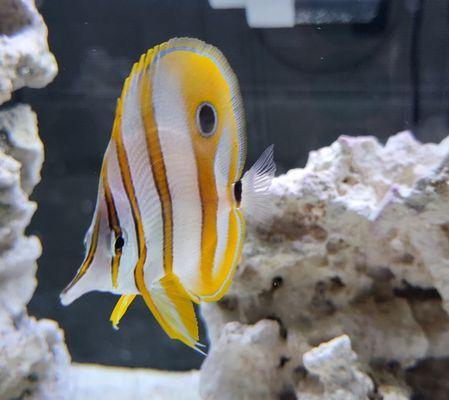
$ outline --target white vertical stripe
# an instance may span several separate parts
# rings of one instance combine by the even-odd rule
[[[84,276],[82,277],[74,287],[80,286],[77,290],[81,290],[81,285],[84,286],[83,292],[79,295],[86,293],[92,290],[106,291],[110,291],[112,286],[109,266],[111,258],[105,244],[108,236],[109,228],[108,224],[106,203],[104,193],[104,189],[101,180],[100,181],[96,207],[93,219],[89,247],[94,239],[93,231],[95,227],[95,223],[98,213],[99,215],[98,224],[99,224],[96,248],[93,254],[92,261]]]
[[[198,279],[201,238],[201,202],[198,184],[196,161],[187,123],[187,118],[182,97],[182,91],[174,76],[165,65],[164,58],[160,58],[155,66],[152,84],[153,94],[152,92],[154,114],[166,169],[167,179],[172,201],[173,229],[173,271],[179,278],[182,284],[187,288],[192,288],[193,284]]]
[[[163,275],[163,227],[161,206],[151,169],[141,112],[140,91],[141,80],[139,75],[135,74],[131,79],[127,92],[123,99],[121,125],[123,141],[129,164],[134,189],[141,216],[147,250],[147,258],[144,270],[145,283],[148,289],[154,280],[160,279]]]
[[[208,301],[208,298],[214,298],[218,293],[222,292],[223,289],[229,281],[229,280],[233,278],[235,269],[239,260],[238,258],[240,246],[243,239],[242,234],[242,224],[240,219],[238,215],[238,210],[234,209],[230,212],[234,213],[237,223],[237,246],[235,246],[234,251],[233,258],[231,263],[228,267],[227,274],[225,278],[222,282],[219,288],[213,293],[207,296],[203,296],[200,298],[204,301]],[[225,293],[220,293],[223,295]]]
[[[231,208],[227,192],[228,188],[228,178],[230,170],[231,158],[231,137],[228,131],[224,130],[219,142],[214,163],[214,173],[216,181],[216,188],[218,200],[217,213],[217,245],[215,253],[212,277],[215,279],[221,261],[227,245],[229,224],[229,219]]]

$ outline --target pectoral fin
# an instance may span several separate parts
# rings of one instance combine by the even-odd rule
[[[271,194],[269,190],[276,170],[276,167],[273,158],[273,144],[265,150],[253,166],[244,175],[241,182],[242,198],[240,206],[245,218],[249,218],[258,223],[265,223],[273,213],[272,201],[270,197]]]
[[[126,312],[129,306],[132,302],[136,296],[137,295],[122,295],[113,310],[110,317],[110,321],[111,321],[114,328],[118,330],[118,325],[121,319]]]

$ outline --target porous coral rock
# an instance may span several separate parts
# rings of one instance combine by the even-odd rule
[[[374,386],[370,378],[359,370],[356,364],[357,358],[356,354],[352,351],[349,336],[343,335],[308,351],[303,356],[303,362],[306,369],[311,373],[318,376],[320,381],[324,386],[324,392],[320,397],[330,400],[351,400],[368,399],[373,393]],[[299,400],[306,398],[300,395]]]
[[[201,309],[207,324],[211,341],[211,350],[201,375],[201,382],[214,381],[208,388],[208,393],[218,393],[226,380],[212,371],[235,369],[234,376],[246,377],[254,355],[246,354],[245,362],[239,364],[231,353],[220,359],[216,354],[235,352],[238,346],[227,346],[223,337],[228,321],[238,321],[248,327],[264,319],[278,320],[286,344],[282,357],[289,360],[282,369],[273,366],[275,362],[259,363],[259,374],[268,377],[263,384],[268,392],[295,382],[297,395],[312,395],[310,374],[305,373],[301,358],[304,353],[324,342],[341,335],[348,335],[359,360],[361,372],[370,374],[377,390],[398,398],[406,398],[410,392],[404,382],[404,373],[419,361],[432,357],[445,357],[449,355],[448,327],[449,271],[449,197],[447,158],[449,151],[449,137],[438,144],[421,144],[407,131],[391,137],[384,146],[374,137],[341,137],[331,146],[312,152],[305,168],[292,170],[275,179],[271,188],[276,211],[267,227],[259,227],[249,224],[242,258],[229,292],[220,303],[203,305]],[[277,361],[280,353],[275,350],[272,357]],[[244,398],[242,392],[234,398]]]
[[[67,367],[69,363],[69,357],[65,346],[62,332],[54,321],[46,320],[36,320],[23,314],[15,317],[12,324],[4,325],[2,320],[0,331],[0,399],[13,399],[17,398],[39,400],[72,400],[67,392],[70,383],[67,378]]]
[[[28,106],[19,105],[0,113],[0,345],[0,399],[22,398],[23,399],[56,400],[69,398],[64,387],[66,369],[69,364],[69,358],[64,342],[63,335],[56,323],[46,320],[37,321],[27,315],[26,307],[36,287],[36,260],[41,254],[40,241],[35,237],[29,237],[23,234],[36,208],[36,204],[28,200],[28,195],[40,179],[39,173],[43,159],[43,149],[37,133],[37,123],[35,115]]]
[[[43,146],[38,136],[37,128],[37,116],[28,105],[20,104],[5,111],[0,111],[0,146],[5,154],[9,155],[20,163],[21,187],[26,194],[30,194],[32,190],[40,180],[40,172],[44,157]]]
[[[54,321],[44,320],[37,321],[27,315],[26,307],[36,287],[36,260],[41,254],[40,241],[35,237],[26,236],[25,231],[36,208],[35,203],[28,200],[28,196],[40,179],[40,171],[43,160],[43,147],[38,135],[36,116],[28,105],[16,105],[0,111],[0,399],[19,399],[60,400],[69,398],[65,377],[69,360],[69,356],[65,346],[62,332]],[[12,91],[25,86],[37,88],[47,85],[56,75],[57,67],[54,57],[48,50],[46,27],[32,0],[0,0],[0,104],[10,99]]]
[[[54,56],[49,52],[47,41],[47,29],[41,16],[37,11],[33,0],[0,0],[0,104],[10,99],[13,91],[26,86],[36,88],[42,88],[52,81],[57,72],[57,66]]]
[[[280,338],[281,334],[279,325],[276,321],[262,320],[256,324],[249,326],[234,322],[227,324],[214,346],[214,350],[208,356],[202,366],[201,372],[200,391],[201,397],[208,400],[255,399],[267,400],[275,398],[289,391],[294,393],[293,381],[287,383],[286,379],[276,379],[280,372],[289,369],[290,360],[282,355],[287,353],[288,343]],[[217,387],[226,388],[226,390],[221,390]]]

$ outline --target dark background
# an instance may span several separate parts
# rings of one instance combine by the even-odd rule
[[[125,316],[118,332],[113,331],[108,320],[116,298],[109,294],[90,293],[66,308],[59,304],[59,293],[72,277],[82,261],[84,233],[90,222],[97,190],[98,173],[103,153],[109,139],[116,99],[133,62],[146,50],[174,36],[194,36],[218,46],[227,57],[239,79],[246,109],[250,163],[271,143],[275,144],[277,161],[280,171],[304,164],[309,151],[330,144],[340,135],[374,135],[383,141],[390,135],[405,129],[412,129],[423,142],[442,140],[448,131],[449,1],[437,0],[422,1],[404,0],[379,1],[376,16],[370,23],[329,24],[319,25],[311,23],[290,29],[253,29],[248,27],[244,10],[213,10],[206,0],[163,1],[157,0],[47,0],[40,2],[40,9],[48,26],[50,47],[58,60],[60,71],[54,82],[45,89],[36,91],[28,89],[17,92],[12,102],[26,102],[31,104],[39,116],[40,134],[45,145],[46,160],[42,173],[43,180],[32,196],[39,206],[29,231],[42,239],[44,251],[39,263],[39,285],[29,308],[31,315],[56,319],[65,330],[68,347],[75,361],[175,369],[187,369],[200,366],[202,358],[186,347],[166,337],[141,301],[136,301]]]

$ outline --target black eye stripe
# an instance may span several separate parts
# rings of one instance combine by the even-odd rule
[[[196,121],[197,127],[201,135],[205,137],[208,137],[213,135],[216,129],[217,123],[217,116],[216,111],[212,104],[208,103],[202,103],[197,107],[196,117]]]

